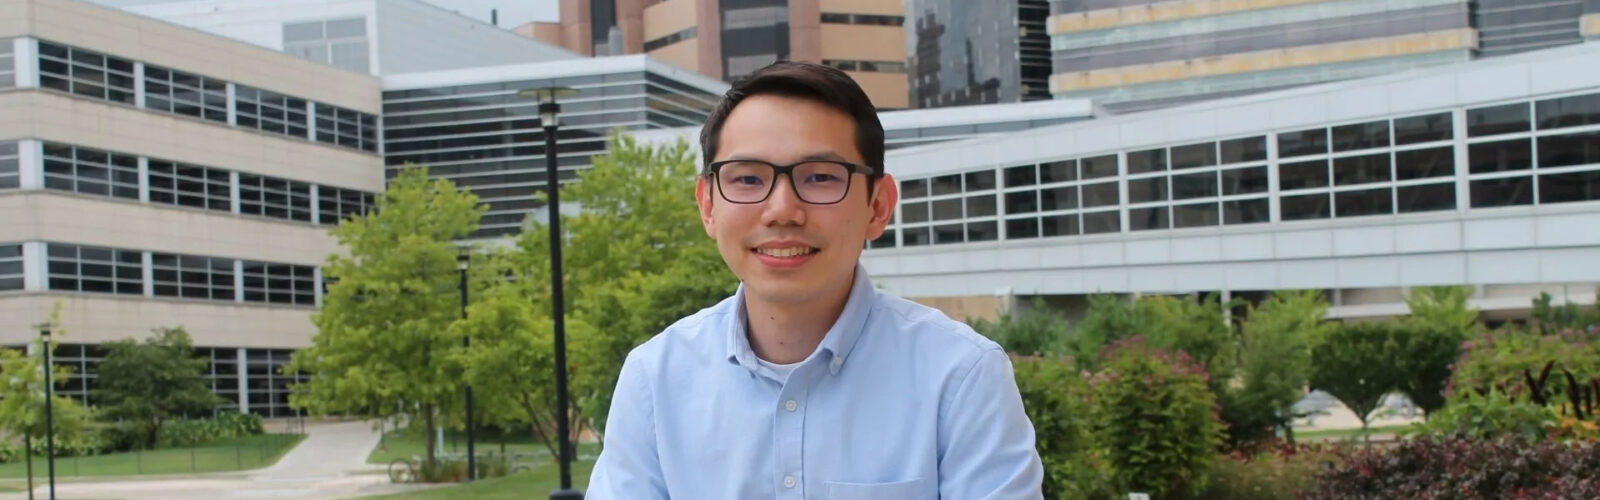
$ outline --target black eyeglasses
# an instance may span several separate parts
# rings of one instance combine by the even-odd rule
[[[766,200],[775,189],[777,177],[781,175],[789,176],[791,186],[798,198],[806,203],[823,205],[839,203],[848,194],[854,173],[872,175],[877,172],[873,167],[848,162],[825,160],[811,160],[789,165],[778,165],[759,160],[726,160],[712,163],[708,171],[714,176],[719,193],[728,202],[742,204],[760,203]]]

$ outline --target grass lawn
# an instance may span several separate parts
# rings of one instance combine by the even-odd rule
[[[219,441],[191,448],[175,448],[82,457],[58,457],[55,462],[57,478],[100,476],[127,476],[147,474],[181,474],[236,471],[260,468],[274,463],[303,439],[302,435],[284,434],[266,434]],[[26,478],[26,464],[19,462],[0,465],[0,478]],[[35,455],[33,475],[37,478],[46,477],[46,458]]]
[[[1333,429],[1310,431],[1295,431],[1295,439],[1324,439],[1335,440],[1361,437],[1364,433],[1359,427],[1349,429]],[[1390,426],[1371,427],[1366,431],[1366,435],[1389,434],[1400,434],[1410,429],[1412,425],[1396,425]]]
[[[422,456],[425,452],[425,440],[421,434],[403,430],[387,432],[380,443],[367,458],[368,464],[387,464],[397,459],[408,459],[415,456]],[[506,453],[541,453],[548,454],[548,449],[543,442],[534,442],[525,431],[503,434],[490,430],[480,430],[475,437],[476,445],[476,453],[480,456],[491,454],[500,454],[502,441]],[[448,455],[464,456],[466,452],[466,440],[464,432],[446,430],[445,435],[444,452]],[[598,453],[599,447],[594,443],[580,443],[577,450],[580,456],[591,456]]]
[[[366,497],[365,500],[520,500],[548,497],[549,492],[559,487],[559,467],[552,462],[526,472],[505,477],[481,480],[473,483],[445,487],[417,492],[382,496]],[[593,465],[593,461],[575,461],[572,465],[572,480],[575,488],[581,490],[586,486]]]

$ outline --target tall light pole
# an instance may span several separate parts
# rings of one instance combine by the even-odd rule
[[[53,434],[53,405],[52,364],[51,355],[53,350],[50,328],[46,326],[40,329],[40,335],[43,341],[44,357],[45,407],[47,443],[47,461],[49,492],[49,500],[56,500]]]
[[[577,90],[565,87],[545,87],[519,92],[524,95],[536,97],[539,101],[538,110],[545,140],[548,202],[547,206],[550,243],[552,317],[554,332],[554,356],[556,365],[558,455],[560,467],[560,488],[551,493],[550,500],[581,500],[584,495],[571,486],[571,462],[573,458],[573,447],[570,441],[568,419],[569,411],[566,355],[563,307],[562,240],[559,209],[559,181],[556,148],[556,135],[559,129],[560,97],[575,95]]]
[[[477,474],[475,454],[475,442],[473,410],[473,394],[470,382],[464,382],[465,409],[468,462],[468,472],[467,481],[471,482],[477,478]],[[468,271],[471,257],[469,248],[463,246],[459,251],[457,259],[457,267],[459,274],[459,287],[461,314],[463,320],[467,319],[468,295]],[[470,333],[463,333],[463,348],[470,348]]]

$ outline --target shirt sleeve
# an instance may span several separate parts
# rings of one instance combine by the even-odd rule
[[[653,397],[645,367],[639,359],[629,355],[622,368],[609,412],[602,450],[592,471],[586,497],[590,500],[668,500],[668,496],[657,451],[653,410]]]
[[[1042,499],[1043,467],[1035,445],[1034,429],[1024,410],[1009,358],[1001,349],[991,349],[979,355],[968,376],[958,384],[940,428],[939,488],[941,498],[969,500],[990,499]]]

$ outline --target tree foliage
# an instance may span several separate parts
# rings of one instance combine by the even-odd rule
[[[204,378],[208,362],[195,356],[191,338],[183,328],[162,328],[141,342],[128,339],[103,344],[107,354],[98,366],[97,388],[94,396],[104,417],[130,423],[143,431],[143,447],[155,447],[162,424],[170,420],[185,417],[205,415],[224,402],[212,393]]]
[[[1275,429],[1288,429],[1293,417],[1292,405],[1303,396],[1310,374],[1312,343],[1324,335],[1330,325],[1323,320],[1329,307],[1318,291],[1280,291],[1272,294],[1263,302],[1250,308],[1246,318],[1240,325],[1240,358],[1234,382],[1221,394],[1223,418],[1229,423],[1229,438],[1236,446],[1256,442],[1272,436]]]
[[[997,343],[1009,353],[1024,356],[1056,356],[1070,353],[1068,322],[1063,315],[1052,310],[1042,299],[1036,297],[1029,306],[1001,314],[995,321],[980,318],[967,321],[974,330]]]
[[[0,349],[0,414],[0,429],[13,436],[23,436],[29,439],[42,439],[48,430],[52,430],[60,443],[78,439],[92,418],[89,410],[70,397],[51,394],[52,429],[46,429],[45,392],[43,353],[47,350],[53,351],[59,340],[68,333],[61,328],[59,318],[60,303],[56,303],[48,323],[52,335],[48,344],[41,339],[32,341],[31,348],[24,352],[12,349]],[[65,383],[73,373],[71,366],[55,366],[51,376],[52,385],[58,386]]]
[[[1214,413],[1215,397],[1208,387],[1206,372],[1183,353],[1173,353],[1152,348],[1138,336],[1108,346],[1100,370],[1093,378],[1098,441],[1111,466],[1116,483],[1122,491],[1142,491],[1158,498],[1185,497],[1204,488],[1222,440],[1223,425]]]
[[[1368,322],[1339,325],[1330,329],[1313,347],[1310,382],[1312,388],[1325,391],[1337,398],[1356,414],[1365,429],[1373,411],[1379,406],[1386,395],[1400,388],[1405,382],[1404,370],[1397,363],[1404,354],[1400,336],[1404,334],[1391,324],[1379,322]]]

